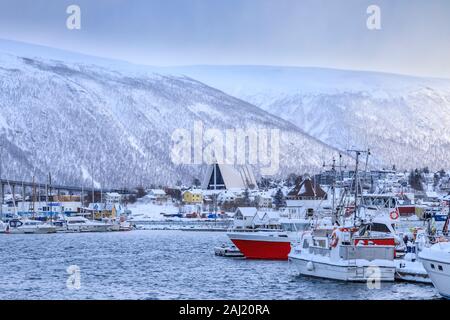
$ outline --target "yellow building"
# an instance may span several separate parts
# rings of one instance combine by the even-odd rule
[[[193,204],[203,203],[203,196],[200,190],[188,190],[183,193],[183,201],[184,203]]]

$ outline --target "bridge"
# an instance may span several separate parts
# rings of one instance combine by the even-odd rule
[[[16,188],[22,189],[22,193],[25,193],[27,188],[42,190],[43,189],[50,193],[54,190],[58,192],[63,191],[74,193],[86,193],[93,192],[97,193],[104,192],[102,193],[115,192],[121,194],[127,194],[131,193],[131,190],[124,188],[120,189],[114,188],[98,188],[75,186],[63,185],[47,183],[31,182],[12,180],[4,179],[0,179],[1,191],[0,189],[2,199],[4,199],[4,194],[6,190],[10,189],[10,191],[13,195],[16,194]]]

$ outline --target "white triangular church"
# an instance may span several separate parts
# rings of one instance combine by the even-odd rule
[[[257,183],[252,169],[249,165],[243,165],[238,167],[234,167],[233,165],[222,164],[214,163],[216,164],[209,165],[202,185],[202,189],[207,190],[218,190],[241,189],[253,189],[257,187]]]

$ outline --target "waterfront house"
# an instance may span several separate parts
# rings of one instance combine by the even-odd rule
[[[148,192],[146,197],[152,201],[159,203],[162,203],[167,202],[168,196],[166,192],[164,190],[160,189],[150,189]]]
[[[203,203],[203,195],[201,191],[202,190],[198,190],[194,189],[192,190],[188,190],[183,193],[183,202],[187,204],[199,204]]]
[[[254,228],[254,224],[253,223],[254,219],[257,214],[257,208],[253,207],[238,207],[233,217],[234,219],[234,227],[239,229]]]

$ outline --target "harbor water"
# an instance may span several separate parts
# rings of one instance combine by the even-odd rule
[[[213,248],[227,241],[226,233],[219,232],[157,231],[139,230],[138,231],[114,233],[86,233],[35,235],[0,235],[0,299],[364,299],[440,299],[433,286],[400,282],[392,283],[382,283],[380,289],[369,289],[366,284],[355,284],[295,276],[294,266],[282,261],[256,261],[219,257],[215,256]],[[79,272],[79,286],[68,285],[68,280],[73,274],[67,273],[75,267]]]

